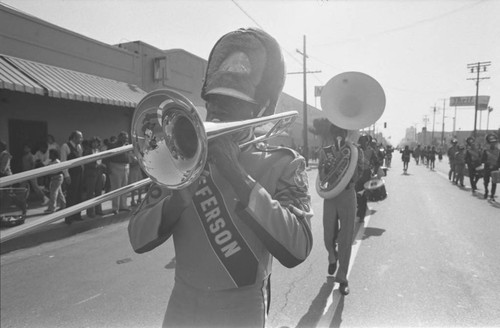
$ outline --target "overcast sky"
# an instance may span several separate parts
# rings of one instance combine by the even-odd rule
[[[347,71],[361,71],[373,77],[384,87],[387,99],[386,110],[376,126],[396,144],[403,137],[406,127],[415,126],[420,130],[424,124],[423,119],[427,114],[428,120],[427,126],[430,132],[433,126],[433,106],[439,107],[434,122],[436,134],[441,132],[443,101],[446,107],[445,130],[452,131],[454,108],[449,108],[449,96],[474,96],[476,91],[475,82],[467,79],[477,77],[467,69],[467,64],[490,61],[491,65],[480,77],[490,77],[480,82],[480,95],[489,95],[492,111],[489,118],[489,129],[499,129],[500,122],[500,1],[488,0],[411,1],[407,0],[338,1],[200,0],[175,1],[145,0],[2,0],[3,3],[59,26],[109,44],[140,40],[161,49],[181,48],[207,59],[212,46],[223,34],[240,27],[261,27],[276,38],[283,48],[288,73],[302,71],[302,59],[303,39],[306,35],[307,70],[322,72],[307,75],[308,103],[319,107],[320,101],[314,97],[314,86],[323,85],[336,74]],[[472,130],[474,126],[474,107],[457,107],[456,130]],[[287,75],[284,92],[303,100],[303,80],[300,74]],[[478,127],[486,128],[488,114],[484,112],[478,118]],[[383,122],[387,122],[387,129],[383,129]]]

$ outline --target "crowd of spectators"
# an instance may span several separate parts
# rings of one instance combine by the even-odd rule
[[[14,204],[21,210],[22,215],[26,215],[28,204],[35,204],[47,207],[44,212],[48,214],[96,197],[134,182],[142,180],[145,176],[140,167],[139,162],[133,151],[129,151],[57,172],[9,186],[1,189],[2,203],[2,211]],[[28,171],[37,168],[55,164],[83,156],[92,155],[110,149],[129,144],[129,134],[123,131],[103,140],[98,135],[86,139],[81,131],[73,131],[66,142],[58,144],[52,135],[48,135],[46,139],[36,145],[32,148],[29,144],[24,145],[21,161],[22,165],[22,171]],[[131,211],[131,207],[137,206],[141,202],[143,190],[138,189],[132,192],[112,199],[112,213],[116,214],[120,211]],[[12,156],[5,142],[0,141],[0,172],[2,177],[12,174],[11,163]],[[87,217],[91,218],[104,215],[102,204],[98,204],[86,210]],[[77,213],[65,218],[66,223],[83,220],[81,213]],[[131,196],[129,204],[127,196]]]

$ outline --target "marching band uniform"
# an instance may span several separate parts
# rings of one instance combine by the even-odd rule
[[[337,260],[339,265],[334,280],[340,284],[339,291],[344,295],[349,294],[349,290],[347,276],[354,234],[354,226],[356,215],[356,210],[357,204],[355,186],[359,172],[363,163],[363,153],[359,149],[357,167],[346,188],[333,198],[325,198],[323,204],[323,221],[324,243],[328,253],[328,274],[333,275],[337,268]],[[345,140],[347,130],[338,128],[332,124],[332,133],[335,137],[343,132],[344,130],[345,134],[340,145],[331,145],[321,149],[319,161],[319,173],[321,180],[332,169],[329,165],[335,157],[340,156],[343,148],[350,147],[350,141]]]
[[[414,149],[413,154],[413,156],[416,162],[416,165],[420,165],[419,164],[420,157],[422,150],[420,145],[416,145],[418,146]]]
[[[454,157],[455,167],[455,181],[454,179],[455,184],[460,185],[458,186],[464,187],[464,182],[465,160],[466,153],[465,148],[463,145],[459,145],[456,152],[455,153]]]
[[[491,172],[499,169],[499,163],[500,151],[497,147],[498,139],[495,134],[489,134],[486,136],[486,140],[490,147],[484,150],[481,161],[484,165],[484,175],[483,179],[485,192],[484,195],[484,199],[487,199],[489,191],[488,188],[491,176]],[[491,187],[490,199],[494,201],[496,190],[496,183],[492,182]]]
[[[473,194],[477,189],[477,182],[479,179],[478,175],[476,171],[476,168],[481,165],[481,156],[479,152],[476,147],[475,140],[472,136],[466,139],[467,146],[465,158],[465,161],[467,165],[471,187]]]
[[[305,161],[301,155],[288,148],[269,149],[251,144],[240,151],[235,164],[242,168],[245,175],[242,184],[250,190],[248,197],[241,197],[241,190],[228,171],[220,170],[224,166],[217,157],[208,161],[200,178],[184,190],[172,192],[158,185],[152,186],[143,202],[136,211],[129,224],[130,241],[136,253],[144,253],[158,246],[172,236],[176,255],[175,283],[168,305],[164,321],[164,327],[264,327],[270,298],[270,278],[273,256],[290,269],[306,259],[312,248],[312,236],[310,226],[312,214]],[[217,117],[211,97],[236,98],[261,105],[265,115],[272,114],[284,82],[284,66],[277,42],[263,31],[254,29],[241,29],[224,35],[216,44],[210,55],[202,96],[207,102],[208,119]],[[227,75],[238,71],[244,76],[250,71],[250,80],[259,74],[258,67],[263,58],[267,58],[266,67],[261,67],[260,73],[267,86],[261,92],[271,92],[265,97],[259,90],[259,77],[246,87],[257,84],[255,93],[236,84]],[[183,194],[187,189],[192,195],[186,200]],[[260,51],[264,56],[254,55]],[[217,138],[211,145],[221,140]]]
[[[405,174],[407,172],[410,160],[411,154],[411,150],[410,152],[409,146],[405,146],[404,150],[401,151],[402,157],[401,156],[404,166],[404,168],[403,169]]]
[[[448,176],[451,181],[455,182],[456,179],[455,174],[456,176],[455,169],[455,161],[454,156],[458,149],[457,150],[457,145],[458,141],[455,139],[451,140],[452,146],[448,149],[447,153],[449,161],[450,168]]]
[[[363,222],[367,212],[368,204],[367,206],[368,200],[367,195],[364,191],[364,184],[371,179],[372,175],[372,167],[378,167],[378,163],[377,158],[373,149],[370,145],[371,136],[367,135],[361,135],[358,140],[359,147],[358,148],[363,155],[358,157],[362,160],[361,165],[359,169],[359,177],[356,182],[355,187],[356,194],[357,200],[357,215],[360,219],[360,222]]]

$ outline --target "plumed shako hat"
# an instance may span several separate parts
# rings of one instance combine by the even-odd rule
[[[207,102],[209,95],[220,95],[232,97],[257,104],[259,112],[256,116],[267,116],[273,114],[285,81],[285,66],[280,47],[276,40],[264,31],[253,28],[235,30],[226,34],[218,40],[210,54],[204,82],[202,88],[201,97]]]

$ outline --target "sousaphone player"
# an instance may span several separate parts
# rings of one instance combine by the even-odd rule
[[[362,169],[364,158],[363,150],[354,145],[350,139],[356,130],[366,127],[374,123],[381,115],[385,106],[385,96],[383,90],[376,80],[365,74],[357,72],[345,72],[334,77],[324,86],[321,96],[321,104],[323,112],[331,124],[328,136],[323,141],[326,146],[321,150],[316,189],[319,195],[324,198],[323,215],[324,241],[328,254],[328,275],[335,275],[335,281],[339,283],[339,292],[344,295],[349,294],[348,273],[357,203],[356,198],[355,184]]]
[[[347,277],[352,245],[354,236],[354,227],[356,212],[356,195],[355,186],[363,160],[363,155],[362,150],[357,148],[347,139],[348,131],[333,124],[331,124],[327,138],[322,142],[328,145],[320,150],[318,173],[320,181],[328,181],[332,182],[333,175],[338,175],[332,172],[340,172],[338,168],[349,166],[349,161],[354,161],[354,172],[349,173],[350,179],[346,179],[347,185],[341,189],[336,196],[331,198],[325,198],[323,204],[323,222],[324,240],[325,246],[328,252],[328,274],[333,275],[336,271],[335,281],[339,283],[339,291],[344,295],[349,294],[349,289]],[[337,271],[337,260],[339,264]]]

